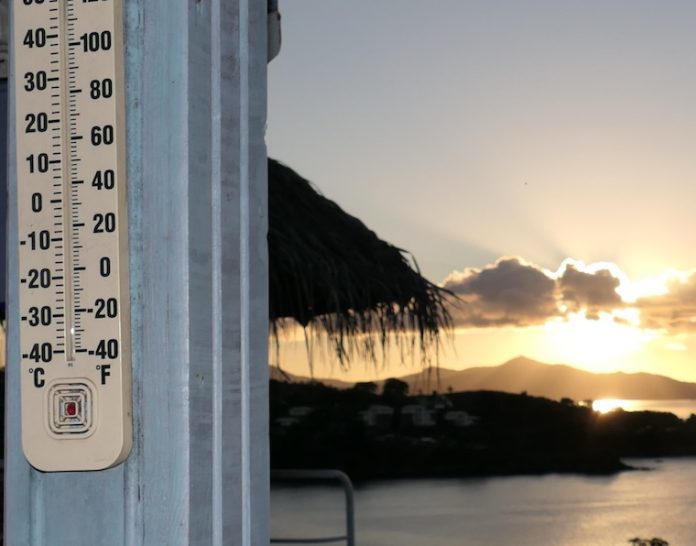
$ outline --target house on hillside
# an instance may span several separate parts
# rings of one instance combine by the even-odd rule
[[[313,408],[306,406],[293,406],[288,409],[288,414],[275,419],[274,422],[278,426],[287,428],[295,425],[303,421],[308,415],[312,413]]]
[[[400,423],[402,427],[431,427],[437,425],[434,416],[434,411],[423,406],[414,404],[410,404],[402,407],[400,413]]]
[[[428,404],[429,407],[437,412],[442,412],[451,409],[453,405],[449,397],[445,395],[440,393],[435,392],[429,397]]]
[[[313,408],[306,406],[292,406],[288,411],[288,416],[296,418],[301,419],[309,415],[313,410]]]
[[[453,410],[447,411],[444,415],[444,421],[449,424],[453,426],[460,427],[467,427],[472,426],[478,422],[479,418],[471,415],[465,411],[461,410]]]
[[[279,417],[274,420],[274,424],[275,424],[281,427],[287,428],[295,425],[299,423],[301,420],[295,417],[283,416],[284,417]]]
[[[361,417],[368,427],[374,427],[382,429],[386,429],[390,428],[393,420],[394,410],[392,407],[383,405],[372,405],[366,410],[361,412]]]

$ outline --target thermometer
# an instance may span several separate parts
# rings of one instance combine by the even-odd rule
[[[14,34],[14,72],[16,104],[19,288],[20,323],[22,440],[25,456],[34,467],[46,471],[101,470],[125,460],[131,448],[131,384],[128,267],[128,225],[126,183],[122,0],[13,0]]]

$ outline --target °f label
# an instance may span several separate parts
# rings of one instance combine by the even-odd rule
[[[127,457],[131,443],[130,337],[128,275],[128,236],[126,191],[122,0],[13,0],[18,200],[20,337],[21,359],[22,435],[24,451],[31,464],[42,470],[96,470],[113,466]]]

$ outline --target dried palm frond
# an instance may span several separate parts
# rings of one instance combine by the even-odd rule
[[[269,274],[271,330],[277,342],[279,329],[291,318],[304,328],[310,338],[326,336],[341,365],[346,367],[353,353],[376,363],[392,343],[400,347],[402,359],[406,353],[419,350],[422,361],[426,362],[437,351],[442,333],[451,328],[451,320],[444,301],[451,294],[422,277],[414,260],[407,252],[380,239],[358,219],[348,214],[332,201],[324,197],[306,180],[290,168],[269,158]]]

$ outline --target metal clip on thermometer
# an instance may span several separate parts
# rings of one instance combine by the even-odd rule
[[[122,0],[14,0],[14,68],[16,91],[16,108],[19,262],[22,439],[24,452],[31,465],[43,471],[99,470],[116,465],[126,458],[131,448],[131,394],[127,208],[126,191]]]

